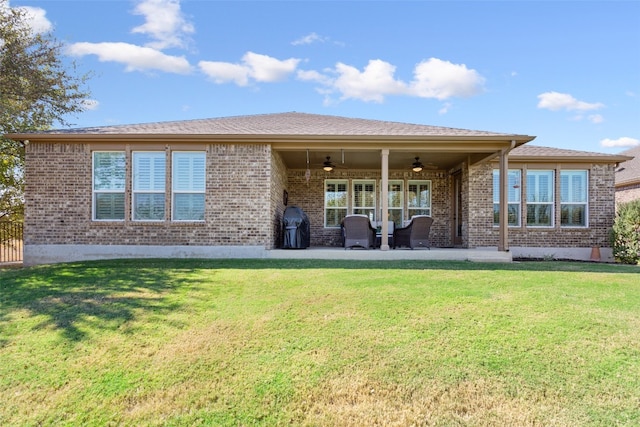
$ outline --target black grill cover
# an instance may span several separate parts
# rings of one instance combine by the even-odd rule
[[[283,231],[284,235],[282,249],[303,249],[310,246],[310,224],[307,216],[302,209],[294,206],[286,207],[283,217]]]

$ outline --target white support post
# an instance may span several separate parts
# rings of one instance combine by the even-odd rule
[[[388,163],[389,159],[389,149],[384,149],[381,151],[382,163],[381,183],[382,187],[382,202],[381,244],[380,249],[384,251],[389,250],[388,231],[388,193],[389,171]]]
[[[500,172],[499,176],[500,198],[499,203],[500,207],[499,214],[499,232],[498,251],[509,252],[508,223],[508,181],[508,171],[509,167],[508,162],[508,154],[515,145],[515,141],[512,141],[510,147],[501,150],[500,155]]]

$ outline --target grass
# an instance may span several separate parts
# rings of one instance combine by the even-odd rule
[[[130,260],[65,264],[0,271],[0,425],[124,425],[321,426],[402,425],[457,426],[603,426],[640,424],[640,271],[639,267],[585,263],[537,262],[506,264],[481,264],[462,262],[350,262],[266,260]]]

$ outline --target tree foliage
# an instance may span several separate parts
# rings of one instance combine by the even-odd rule
[[[626,203],[620,204],[618,207],[616,216],[612,231],[612,239],[613,255],[617,261],[627,264],[640,264],[640,199]]]
[[[26,10],[18,8],[10,8],[7,0],[0,0],[0,219],[20,220],[23,214],[24,164],[24,146],[22,142],[7,139],[3,135],[10,133],[18,133],[47,130],[55,123],[65,126],[69,125],[66,118],[71,114],[83,111],[83,105],[89,94],[84,88],[88,75],[76,75],[76,65],[72,62],[66,62],[63,53],[63,44],[55,39],[51,33],[37,33],[31,28]]]

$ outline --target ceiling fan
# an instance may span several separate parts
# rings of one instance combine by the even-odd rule
[[[420,172],[424,169],[428,169],[431,170],[437,169],[437,166],[436,166],[431,163],[427,163],[427,165],[425,165],[421,162],[419,157],[415,157],[415,161],[413,162],[411,167],[414,172]]]
[[[329,172],[333,171],[336,167],[331,161],[331,157],[330,156],[326,156],[326,160],[323,163],[323,170],[327,172]]]

